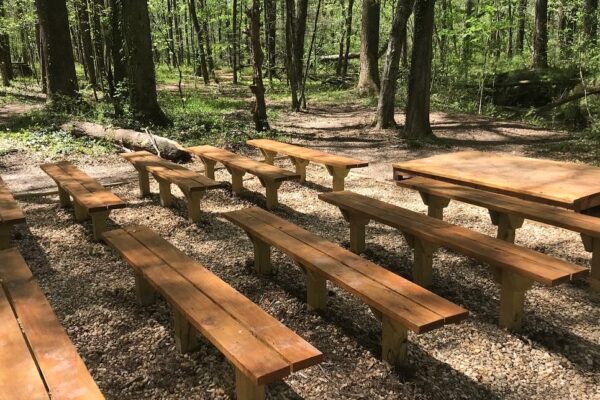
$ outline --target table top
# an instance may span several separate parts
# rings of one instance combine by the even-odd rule
[[[393,164],[395,180],[411,176],[422,176],[513,196],[532,201],[568,208],[579,212],[600,206],[600,168],[585,165],[522,157],[505,154],[471,151],[444,154],[400,163]]]

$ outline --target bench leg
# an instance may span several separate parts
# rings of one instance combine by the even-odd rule
[[[189,219],[194,222],[198,222],[201,217],[200,202],[206,191],[192,191],[190,192],[184,192],[186,199],[188,214]]]
[[[309,161],[307,160],[293,157],[289,157],[294,165],[295,165],[296,173],[300,175],[300,182],[303,183],[306,181],[306,168],[309,163]]]
[[[75,201],[74,202],[73,201],[75,217],[76,221],[80,222],[85,221],[88,217],[88,213],[84,207],[79,204]]]
[[[146,306],[154,303],[156,298],[154,289],[148,282],[140,272],[135,271],[134,274],[136,295],[136,299],[137,303],[141,306]]]
[[[333,186],[332,184],[333,191],[344,191],[344,181],[347,176],[349,172],[349,169],[337,167],[327,166],[326,167],[329,173],[333,179]]]
[[[274,165],[274,160],[277,153],[273,151],[262,149],[260,149],[261,152],[264,157],[264,161],[265,163],[270,165]]]
[[[95,212],[90,214],[92,222],[93,236],[96,241],[100,241],[102,238],[102,234],[106,229],[106,223],[110,213],[110,211],[101,211]]]
[[[189,322],[184,315],[174,307],[172,309],[174,325],[176,347],[179,352],[183,354],[193,351],[198,347],[197,333],[194,327]]]
[[[408,363],[407,359],[408,349],[408,332],[406,328],[397,322],[391,319],[387,315],[382,315],[382,360],[392,366],[406,366]]]
[[[169,207],[172,205],[173,201],[173,197],[171,191],[171,186],[170,182],[162,179],[157,179],[159,183],[159,192],[161,205],[165,207]]]
[[[138,169],[139,187],[140,193],[140,197],[144,197],[150,194],[150,185],[149,174],[146,170]]]
[[[441,220],[443,220],[443,214],[444,210],[449,204],[450,200],[451,199],[437,196],[423,192],[419,192],[421,197],[424,204],[428,206],[428,216]]]
[[[236,396],[237,400],[261,400],[265,399],[265,385],[258,385],[254,383],[242,372],[236,368]]]
[[[281,182],[267,181],[260,179],[261,183],[265,187],[266,191],[266,209],[271,210],[278,205],[278,190],[281,185]]]
[[[524,222],[524,218],[517,216],[509,214],[497,212],[498,211],[488,210],[489,212],[492,223],[498,227],[497,238],[514,244],[515,238],[516,229],[521,228]]]
[[[592,253],[591,264],[590,276],[588,277],[588,281],[593,291],[600,293],[600,238],[591,237],[586,235],[581,235],[584,244],[585,250]]]
[[[515,331],[520,331],[522,326],[522,319],[524,312],[524,305],[525,293],[533,284],[532,280],[505,270],[500,273],[501,285],[500,316],[499,319],[499,326]]]
[[[268,275],[272,274],[272,266],[270,258],[271,252],[271,247],[265,242],[259,239],[254,237],[250,237],[253,243],[254,251],[254,267],[256,272],[263,275]]]
[[[240,195],[242,193],[243,189],[243,177],[245,174],[245,172],[231,168],[227,167],[227,169],[231,175],[232,179],[232,190],[236,195]]]
[[[350,247],[351,251],[357,254],[363,253],[366,247],[365,235],[366,225],[369,223],[370,219],[364,216],[360,215],[356,213],[352,213],[344,210],[341,210],[345,220],[349,223],[350,227]]]
[[[58,185],[58,190],[60,205],[63,207],[69,207],[71,204],[71,200],[70,196],[67,191],[62,188],[62,187]]]
[[[216,162],[208,159],[202,158],[202,161],[204,165],[205,171],[205,176],[209,178],[214,180],[215,178],[215,166]]]
[[[0,224],[0,250],[2,250],[6,249],[10,247],[11,233],[11,228],[10,226],[6,224],[2,224],[1,226]]]
[[[322,310],[326,308],[327,299],[328,295],[327,288],[327,280],[319,274],[312,271],[306,268],[305,272],[307,291],[307,301],[309,309],[318,310]]]
[[[413,277],[413,281],[424,288],[430,287],[432,283],[433,273],[433,254],[437,248],[435,245],[417,238],[412,239],[414,252]]]

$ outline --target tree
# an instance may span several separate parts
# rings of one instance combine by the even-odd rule
[[[152,42],[150,32],[150,23],[147,0],[138,0],[134,1],[122,0],[123,31],[125,40],[125,53],[126,57],[130,107],[134,117],[143,122],[149,122],[159,125],[163,125],[169,122],[159,105],[157,99],[155,70],[152,55]]]
[[[42,49],[46,73],[47,93],[50,100],[61,96],[74,98],[78,96],[78,86],[75,69],[73,50],[69,28],[69,24],[66,0],[35,0],[40,26],[40,31],[42,38]]]
[[[533,67],[542,69],[548,67],[548,24],[548,0],[535,0],[535,21],[534,40],[533,63]]]
[[[270,129],[267,117],[265,98],[265,90],[263,81],[262,70],[264,56],[260,39],[261,32],[260,25],[260,16],[261,12],[259,2],[259,0],[252,0],[252,6],[247,12],[250,24],[250,29],[251,49],[253,60],[254,81],[250,88],[255,96],[255,105],[253,113],[254,124],[257,131],[264,131]]]
[[[264,0],[265,14],[265,40],[267,51],[268,67],[269,79],[272,79],[276,74],[276,47],[277,17],[276,13],[277,7],[277,0]]]
[[[400,56],[407,32],[407,26],[408,20],[413,8],[414,0],[399,0],[395,12],[389,39],[387,54],[385,65],[382,73],[381,88],[379,95],[375,124],[378,129],[383,129],[392,128],[396,126],[394,118],[394,111],[397,82],[399,71]]]
[[[380,18],[380,0],[362,0],[361,36],[360,69],[358,84],[357,89],[364,94],[375,94],[379,92],[380,82],[378,64],[379,40]]]
[[[202,76],[205,85],[209,83],[209,71],[206,56],[204,44],[204,30],[199,21],[196,10],[196,0],[189,0],[189,7],[191,19],[195,30],[197,35],[198,55],[198,68],[197,75]],[[234,68],[234,83],[238,82],[237,81],[237,73]]]
[[[515,48],[517,53],[522,54],[524,49],[525,34],[526,18],[527,0],[519,0],[518,7],[518,26],[517,33],[516,44]]]
[[[304,46],[308,8],[308,0],[286,0],[286,66],[292,98],[292,109],[299,112],[301,105],[299,93],[303,79],[304,51]]]
[[[408,98],[406,112],[406,122],[404,132],[405,138],[414,139],[433,136],[429,118],[430,106],[430,92],[433,48],[432,43],[434,20],[435,0],[416,0],[414,18],[414,29],[412,59],[408,85]]]
[[[93,87],[97,86],[96,71],[94,60],[94,53],[91,33],[90,20],[88,5],[86,0],[75,0],[74,4],[76,10],[80,36],[83,53],[83,63],[88,79]]]
[[[231,39],[232,45],[232,65],[233,83],[237,84],[238,80],[239,58],[239,45],[238,28],[239,24],[238,17],[238,0],[233,0],[232,13],[232,35]]]
[[[4,86],[9,86],[10,82],[13,78],[10,42],[8,32],[1,31],[0,27],[0,74],[2,78],[2,82]],[[6,15],[3,0],[0,0],[0,20],[6,18]]]
[[[597,16],[598,4],[598,0],[585,0],[584,10],[583,25],[584,32],[591,43],[594,44],[596,43],[597,30],[598,20]]]

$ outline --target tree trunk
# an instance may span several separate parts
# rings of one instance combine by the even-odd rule
[[[75,6],[79,27],[81,41],[81,45],[83,52],[83,61],[88,77],[90,83],[94,88],[97,85],[96,70],[94,63],[93,46],[91,34],[90,19],[87,1],[85,0],[75,0]]]
[[[115,87],[118,88],[122,86],[126,77],[126,69],[124,51],[124,40],[121,22],[122,16],[121,6],[119,0],[108,0],[110,8],[110,49],[113,65],[113,78]]]
[[[519,0],[518,7],[518,26],[517,33],[516,44],[515,48],[517,53],[522,54],[524,50],[525,32],[526,18],[527,0]]]
[[[584,12],[583,23],[584,31],[590,43],[595,44],[596,42],[598,20],[597,17],[598,4],[598,0],[585,0]]]
[[[238,81],[239,55],[239,41],[238,28],[239,24],[238,17],[238,0],[233,0],[232,21],[232,65],[233,83],[237,85]]]
[[[45,49],[44,37],[42,36],[41,29],[39,22],[36,25],[36,37],[37,47],[40,63],[41,82],[42,88],[42,93],[46,94],[48,93],[47,84],[47,67]]]
[[[413,8],[414,0],[399,0],[395,12],[389,39],[386,61],[382,75],[381,88],[379,95],[375,124],[378,129],[386,129],[396,127],[396,123],[394,119],[395,98],[397,82],[399,71],[399,65],[402,48],[404,42],[407,34],[407,23]]]
[[[277,0],[264,0],[265,12],[265,40],[267,51],[268,67],[269,79],[272,79],[276,74],[276,46],[277,16],[276,12],[277,8]]]
[[[468,33],[472,24],[471,18],[473,17],[474,0],[465,0],[465,12],[464,31],[466,32],[463,38],[462,60],[463,76],[465,80],[468,78],[469,71],[469,67],[471,62],[471,35],[472,34]]]
[[[406,111],[406,122],[404,134],[407,139],[414,139],[433,136],[429,118],[430,106],[430,91],[432,67],[432,40],[434,21],[435,0],[416,0],[414,20],[414,32],[412,56],[408,87],[408,99]]]
[[[265,131],[270,129],[267,118],[265,98],[265,90],[263,82],[262,68],[264,57],[260,38],[261,34],[260,21],[261,10],[260,9],[259,0],[253,0],[251,8],[247,12],[249,18],[250,26],[251,51],[253,58],[254,82],[250,87],[255,97],[255,105],[253,113],[254,124],[257,131]]]
[[[157,102],[156,81],[152,50],[152,45],[147,0],[139,0],[135,1],[122,1],[123,31],[125,39],[125,52],[126,56],[130,106],[135,118],[143,122],[148,122],[163,125],[169,122]]]
[[[308,10],[308,0],[296,0],[296,22],[295,26],[296,30],[294,36],[294,67],[293,69],[296,76],[297,90],[301,92],[301,83],[303,82],[304,68],[304,55],[305,39]],[[294,109],[295,111],[299,111],[301,106],[300,98],[298,98],[298,102]]]
[[[197,37],[198,55],[198,69],[200,70],[195,73],[202,76],[205,85],[209,83],[209,74],[207,65],[204,45],[203,30],[201,26],[197,15],[196,8],[195,0],[189,0],[189,6],[192,23],[196,32]],[[235,78],[235,72],[234,75]]]
[[[341,73],[342,77],[347,77],[348,63],[351,43],[352,33],[352,28],[353,10],[354,0],[349,0],[348,5],[346,16],[346,26],[345,41],[346,39],[345,48],[342,69]]]
[[[66,0],[35,0],[36,7],[38,14],[40,24],[41,34],[43,38],[43,52],[45,57],[48,99],[52,100],[58,96],[64,96],[73,98],[78,96],[78,87],[75,68],[72,43],[69,28],[69,22],[66,4]]]
[[[380,0],[362,0],[361,40],[360,67],[358,86],[359,92],[370,95],[379,93],[380,81],[378,67],[379,36],[380,20]]]
[[[295,71],[295,56],[294,58],[295,48],[294,32],[296,31],[295,10],[295,4],[294,0],[285,0],[286,8],[285,22],[286,26],[286,70],[290,88],[292,100],[292,108],[295,110],[299,110],[298,86],[297,75]]]
[[[548,67],[548,50],[547,46],[548,38],[548,30],[547,26],[548,18],[548,0],[536,0],[535,7],[535,25],[534,40],[533,63],[533,67],[542,69]]]
[[[96,71],[96,75],[98,82],[103,90],[104,90],[103,78],[105,77],[106,67],[104,63],[104,46],[105,42],[104,33],[100,16],[104,9],[104,5],[103,0],[90,0],[90,5],[92,12],[93,31],[94,55]]]
[[[205,39],[206,43],[206,59],[207,63],[208,71],[214,82],[218,84],[219,82],[215,72],[214,58],[212,49],[211,42],[208,20],[206,7],[204,0],[200,0],[200,4],[202,8],[202,25],[203,35]]]
[[[0,32],[0,74],[2,78],[2,82],[4,86],[10,86],[10,81],[13,79],[12,68],[10,41],[8,33],[4,33]],[[5,18],[6,16],[3,0],[0,0],[0,18]]]

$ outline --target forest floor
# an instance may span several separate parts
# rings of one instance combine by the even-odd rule
[[[326,312],[308,311],[304,300],[306,295],[301,270],[277,250],[273,256],[276,275],[263,279],[252,272],[252,245],[243,232],[220,217],[219,213],[265,203],[264,190],[256,178],[247,175],[244,184],[247,190],[241,197],[232,196],[228,188],[211,191],[202,201],[203,219],[196,224],[187,220],[184,201],[176,201],[172,210],[159,206],[157,184],[153,181],[151,197],[139,199],[135,170],[118,156],[116,149],[90,154],[71,152],[49,155],[43,147],[16,146],[0,137],[0,174],[15,193],[54,187],[37,165],[42,162],[67,157],[85,171],[103,182],[126,182],[111,189],[130,205],[112,213],[111,227],[145,223],[325,353],[323,364],[294,373],[282,383],[269,386],[269,399],[600,399],[600,299],[583,280],[549,289],[536,285],[528,292],[523,333],[515,334],[497,327],[499,291],[487,267],[450,251],[441,250],[435,255],[433,291],[471,311],[469,320],[421,335],[409,334],[410,369],[399,371],[387,367],[380,359],[380,324],[361,301],[332,285]],[[135,303],[132,270],[107,246],[92,242],[89,223],[75,223],[72,211],[59,208],[57,195],[20,197],[28,224],[16,227],[16,241],[57,314],[107,399],[226,399],[234,396],[233,369],[216,349],[205,342],[199,351],[183,356],[176,352],[168,304],[162,300],[143,309]],[[417,194],[394,185],[390,163],[444,152],[473,149],[504,152],[580,162],[592,162],[589,153],[565,151],[571,136],[519,123],[461,114],[435,113],[431,117],[438,140],[419,146],[409,146],[392,133],[370,130],[372,108],[361,104],[315,103],[307,113],[281,113],[272,125],[296,144],[353,156],[370,161],[370,167],[351,171],[346,183],[347,189],[423,213],[425,208]],[[332,187],[324,167],[310,164],[307,184],[284,183],[280,190],[280,205],[274,213],[347,248],[348,228],[338,209],[318,200],[317,194]],[[589,265],[589,258],[577,234],[527,221],[517,235],[517,244],[582,265]],[[411,251],[397,230],[374,223],[367,228],[367,251],[362,256],[410,279]],[[494,236],[495,231],[485,210],[453,201],[445,214],[448,221]],[[231,182],[228,173],[220,168],[216,180]],[[0,105],[0,115],[20,113]],[[277,160],[278,165],[292,169],[288,160]],[[202,165],[195,161],[187,167],[202,171]],[[257,151],[240,148],[254,157],[259,158]]]

